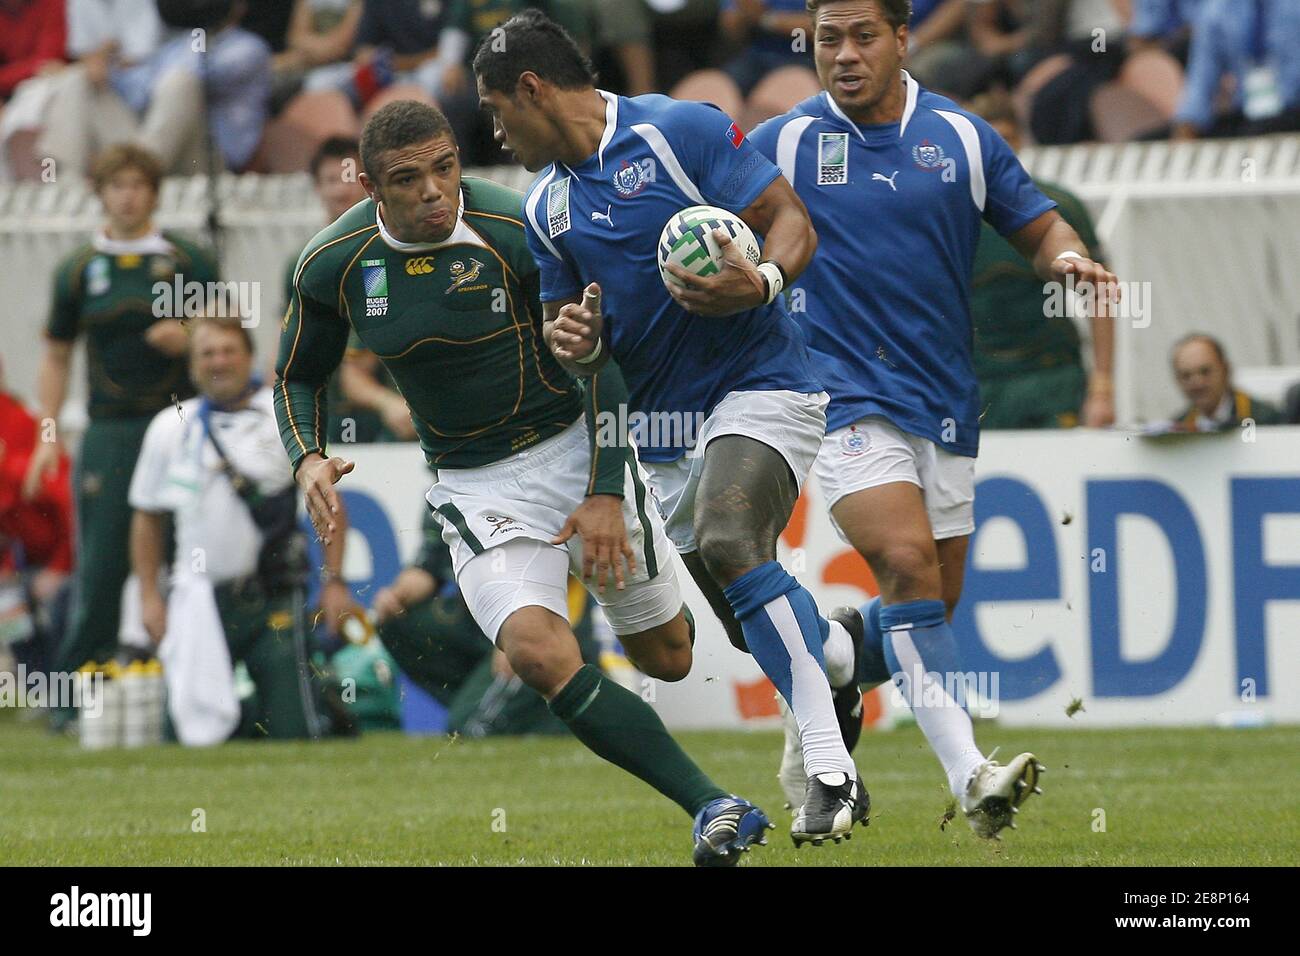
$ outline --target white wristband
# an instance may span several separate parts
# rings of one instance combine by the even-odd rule
[[[1055,259],[1084,259],[1085,257],[1079,253],[1074,251],[1066,251],[1059,254]]]
[[[574,363],[585,365],[590,364],[597,360],[601,354],[603,347],[603,339],[597,338],[595,347],[591,354],[583,358],[574,359]]]
[[[784,281],[780,267],[775,262],[762,262],[757,267],[758,271],[765,276],[768,282],[768,294],[766,302],[770,304],[783,291]]]

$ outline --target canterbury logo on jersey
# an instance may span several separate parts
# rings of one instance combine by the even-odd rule
[[[408,259],[405,266],[405,270],[407,274],[413,276],[426,275],[434,272],[434,261],[432,257],[421,257],[417,258]]]

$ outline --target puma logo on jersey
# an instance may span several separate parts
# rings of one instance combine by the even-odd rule
[[[880,181],[888,183],[893,191],[897,192],[897,187],[895,181],[899,171],[895,170],[893,174],[888,177],[878,172],[873,173],[872,177],[872,181]]]
[[[615,227],[612,221],[612,205],[607,205],[607,209],[605,213],[601,213],[597,211],[591,211],[591,221],[596,222],[605,221],[611,228]]]

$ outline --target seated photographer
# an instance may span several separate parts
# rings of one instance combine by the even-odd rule
[[[1171,357],[1176,383],[1191,405],[1173,417],[1171,424],[1174,431],[1209,432],[1233,429],[1248,419],[1259,425],[1283,424],[1283,417],[1278,409],[1235,388],[1232,383],[1231,367],[1222,344],[1210,335],[1194,333],[1181,338],[1173,347]]]
[[[132,567],[141,582],[143,623],[158,648],[168,686],[168,711],[182,744],[212,744],[227,739],[242,721],[233,678],[233,663],[243,661],[255,686],[255,713],[244,717],[254,735],[276,738],[318,737],[325,723],[316,710],[317,692],[309,667],[303,593],[307,570],[305,541],[297,522],[297,490],[278,436],[270,389],[253,378],[253,344],[248,330],[236,319],[204,317],[193,322],[189,371],[200,396],[160,412],[150,423],[130,487]],[[344,536],[339,534],[326,549],[327,579],[321,599],[326,619],[334,622],[353,602],[340,577]],[[169,513],[175,520],[176,547],[169,592],[165,598],[159,574],[164,564],[164,524]]]

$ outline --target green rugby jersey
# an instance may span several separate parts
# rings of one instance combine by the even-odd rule
[[[462,214],[450,238],[439,244],[406,244],[380,233],[376,204],[367,198],[311,240],[299,260],[291,302],[283,320],[275,400],[281,435],[295,470],[305,455],[324,452],[326,384],[348,347],[370,349],[384,364],[409,407],[426,458],[433,468],[470,468],[498,461],[560,433],[583,413],[585,391],[594,462],[587,492],[622,495],[625,455],[594,446],[595,412],[606,402],[627,401],[619,370],[610,364],[591,380],[594,388],[582,389],[551,355],[543,339],[538,267],[527,247],[520,214],[522,194],[486,180],[467,177],[462,180]]]
[[[973,264],[970,305],[974,329],[974,368],[979,379],[1022,374],[1040,369],[1081,364],[1080,340],[1074,320],[1067,316],[1046,317],[1044,284],[1032,267],[1006,239],[984,223]],[[1035,180],[1037,187],[1058,205],[1059,213],[1075,230],[1089,249],[1078,251],[1094,258],[1100,256],[1099,243],[1089,213],[1077,197],[1055,184]]]
[[[172,395],[181,400],[194,396],[186,356],[170,357],[145,343],[144,332],[160,318],[154,314],[155,283],[163,282],[172,290],[178,275],[183,283],[217,281],[215,262],[200,247],[170,234],[159,234],[134,241],[116,242],[101,237],[79,248],[60,262],[56,272],[53,303],[47,327],[48,337],[69,343],[85,333],[87,349],[88,411],[91,418],[118,418],[151,415],[172,403]],[[183,318],[178,308],[165,317]]]

